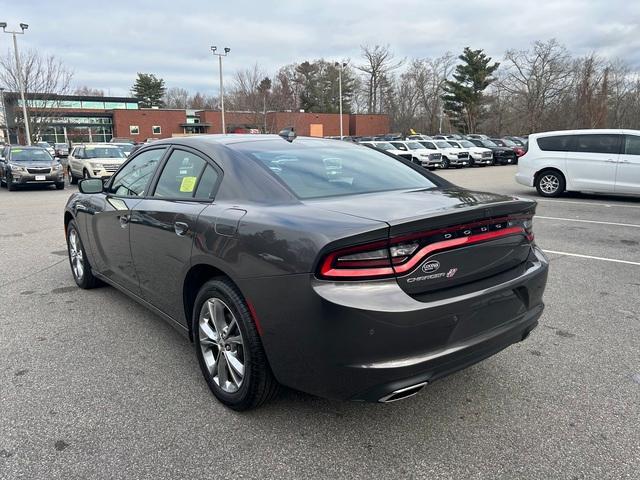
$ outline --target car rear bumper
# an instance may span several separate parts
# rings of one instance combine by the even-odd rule
[[[515,176],[515,179],[517,183],[530,187],[534,187],[534,181],[532,176],[524,173],[522,172],[517,172]]]
[[[475,291],[468,285],[418,298],[407,295],[394,279],[364,282],[333,282],[317,280],[313,275],[296,275],[247,280],[240,283],[240,288],[254,307],[262,333],[262,340],[274,374],[281,384],[327,398],[376,401],[394,391],[423,382],[430,382],[477,362],[523,339],[534,329],[543,310],[542,294],[546,285],[548,262],[539,249],[532,248],[529,259],[517,269],[488,279]]]

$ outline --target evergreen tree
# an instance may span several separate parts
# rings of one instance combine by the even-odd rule
[[[455,80],[447,80],[443,89],[446,93],[443,97],[445,110],[455,124],[465,132],[475,134],[479,119],[482,115],[484,94],[485,89],[495,80],[492,76],[493,72],[500,66],[498,62],[491,64],[491,57],[487,57],[482,50],[472,50],[466,46],[462,54],[458,57],[463,63],[457,65],[453,76]]]
[[[137,73],[138,76],[133,86],[131,91],[134,96],[139,99],[140,106],[147,108],[164,106],[164,98],[166,90],[163,79],[157,77],[153,74]]]

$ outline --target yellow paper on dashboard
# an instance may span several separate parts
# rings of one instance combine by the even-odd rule
[[[194,190],[197,179],[197,177],[190,176],[188,177],[184,177],[182,180],[180,188],[180,192],[187,193],[193,192]]]

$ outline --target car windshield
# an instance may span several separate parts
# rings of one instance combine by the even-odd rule
[[[387,142],[378,142],[374,143],[374,145],[376,148],[387,151],[388,150],[395,150],[395,147],[389,143]]]
[[[441,148],[451,148],[451,144],[448,143],[448,142],[441,140],[435,142],[438,147]]]
[[[492,141],[490,140],[481,140],[482,145],[486,147],[497,147],[498,145]]]
[[[85,147],[85,154],[86,158],[90,159],[95,158],[124,158],[124,153],[120,148],[114,147]]]
[[[410,167],[376,150],[358,148],[347,144],[338,146],[322,141],[300,141],[289,144],[281,140],[265,142],[251,142],[235,144],[233,148],[248,155],[263,165],[293,191],[298,198],[306,199],[408,189],[425,189],[434,188],[435,184],[424,175]]]
[[[419,142],[415,141],[410,141],[412,142],[406,142],[406,144],[410,150],[415,150],[424,149],[424,148]]]
[[[126,153],[130,153],[133,150],[134,146],[133,144],[121,144],[123,145],[118,145],[118,148],[122,151]]]
[[[463,140],[459,142],[461,146],[467,148],[472,148],[476,146],[471,142],[466,140],[465,140]]]
[[[507,139],[503,139],[502,142],[506,145],[510,147],[518,146],[517,145],[517,144],[511,140]]]
[[[11,161],[20,162],[51,162],[52,158],[50,154],[46,150],[38,148],[26,149],[11,149]]]
[[[460,149],[461,148],[460,144],[454,141],[448,141],[447,143],[453,147],[454,148]]]

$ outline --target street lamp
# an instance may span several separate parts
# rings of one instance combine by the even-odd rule
[[[27,145],[31,145],[30,131],[25,96],[25,88],[23,74],[20,62],[16,34],[24,34],[28,28],[28,24],[22,23],[19,24],[21,31],[6,31],[7,23],[5,22],[0,22],[0,26],[3,30],[4,33],[12,34],[13,38],[17,72],[19,82],[24,122],[26,141]]]
[[[6,137],[6,142],[10,144],[9,134],[8,123],[5,105],[4,100],[4,92],[5,88],[1,87],[0,88],[0,102],[2,110],[2,113],[5,125]]]
[[[343,140],[343,109],[342,86],[342,74],[343,68],[347,66],[347,62],[335,62],[335,66],[338,67],[339,79],[339,111],[340,133],[340,139]]]
[[[225,53],[217,53],[217,46],[211,46],[211,50],[213,54],[219,57],[219,64],[220,86],[220,93],[221,111],[222,129],[222,133],[226,134],[225,114],[224,105],[224,99],[223,76],[222,57],[227,56],[230,51],[230,48],[226,47],[223,49]]]

